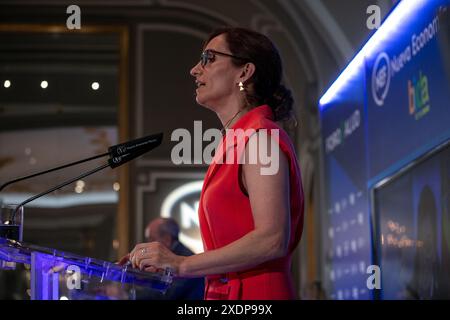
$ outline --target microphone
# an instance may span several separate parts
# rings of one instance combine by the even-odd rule
[[[159,134],[152,135],[140,138],[123,143],[115,145],[108,148],[108,152],[81,160],[73,162],[50,169],[39,172],[18,178],[9,181],[5,183],[0,186],[0,192],[6,187],[11,184],[25,180],[48,173],[60,170],[69,167],[77,165],[82,163],[106,156],[110,155],[110,158],[116,158],[124,155],[131,152],[136,152],[143,149],[148,151],[159,145],[161,143],[163,134],[159,132]],[[116,165],[115,163],[121,163],[124,159],[120,160],[116,159],[114,164],[110,165],[112,169],[116,167],[121,164]],[[159,143],[151,148],[149,148],[154,142],[155,138]],[[135,158],[128,158],[127,162]],[[137,157],[142,154],[141,152]]]
[[[132,160],[141,155],[155,148],[160,145],[162,141],[163,133],[156,134],[137,139],[121,144],[116,145],[109,148],[108,151],[110,155],[110,159],[108,161],[110,167],[114,168]]]
[[[161,132],[158,134],[152,135],[125,143],[111,147],[110,146],[108,154],[112,155],[108,161],[108,162],[94,169],[80,175],[34,196],[29,198],[17,205],[13,215],[15,215],[19,208],[32,201],[59,189],[83,178],[106,168],[109,166],[113,169],[155,148],[161,144],[163,135]],[[120,146],[124,146],[127,153],[114,157],[113,158],[111,148],[117,148]],[[122,147],[120,153],[124,150]],[[114,150],[114,152],[119,152],[118,150]]]

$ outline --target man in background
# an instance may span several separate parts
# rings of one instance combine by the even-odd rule
[[[148,290],[146,291],[139,290],[136,294],[136,298],[139,300],[202,300],[204,296],[204,278],[191,278],[189,279],[174,279],[171,285],[165,294]],[[174,253],[178,255],[189,256],[194,254],[191,250],[184,246],[178,239],[179,231],[179,226],[175,219],[169,218],[156,218],[148,224],[145,230],[145,236],[146,242],[160,242],[168,248]]]

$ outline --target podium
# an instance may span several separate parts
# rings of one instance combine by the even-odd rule
[[[127,265],[122,266],[109,262],[82,256],[49,248],[34,245],[3,238],[0,238],[0,266],[4,269],[14,269],[20,266],[29,271],[30,298],[34,300],[136,300],[136,289],[153,290],[165,293],[173,281],[170,269],[160,273],[150,273],[131,268]]]

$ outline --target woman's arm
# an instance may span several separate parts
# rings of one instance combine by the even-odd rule
[[[261,175],[261,169],[265,167],[258,158],[257,164],[243,164],[243,181],[249,195],[254,222],[254,229],[246,235],[222,248],[187,257],[176,256],[159,243],[149,243],[137,245],[131,254],[133,263],[143,269],[154,272],[155,268],[172,268],[177,275],[183,277],[191,277],[240,271],[253,267],[267,261],[284,256],[287,252],[290,235],[289,177],[289,170],[288,161],[276,142],[271,139],[262,139],[259,133],[251,136],[246,148],[246,160],[249,159],[249,154],[256,151],[250,149],[252,139],[258,139],[258,147],[261,142],[268,144],[265,150],[271,150],[270,146],[273,142],[278,150],[278,157],[272,157],[272,161],[279,161],[278,170],[272,175]],[[146,251],[141,258],[141,251],[144,247]]]

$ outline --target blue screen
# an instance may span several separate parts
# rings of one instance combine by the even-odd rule
[[[416,165],[391,180],[375,190],[375,214],[379,222],[378,249],[382,280],[382,294],[384,299],[450,299],[450,293],[450,256],[448,236],[449,231],[450,167],[450,146],[443,150],[428,157]]]

